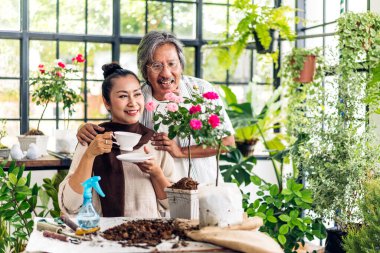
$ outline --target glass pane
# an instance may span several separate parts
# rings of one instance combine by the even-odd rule
[[[235,71],[232,75],[230,81],[231,82],[247,82],[247,84],[250,80],[251,65],[252,59],[252,51],[250,50],[245,50],[238,60],[238,64],[236,67]]]
[[[63,111],[63,104],[60,104],[59,107],[59,118],[62,119],[66,119],[70,118],[71,119],[84,118],[84,102],[79,102],[73,106],[73,110],[74,108],[75,112],[73,112],[72,116],[69,117],[67,110]],[[72,89],[75,90],[76,94],[78,94],[82,96],[83,99],[84,97],[84,95],[82,91],[84,90],[84,83],[80,81],[67,81],[67,86]]]
[[[326,33],[335,33],[337,30],[337,23],[332,23],[334,24],[326,25],[325,30]]]
[[[171,5],[170,3],[162,2],[148,2],[148,31],[155,30],[171,31]]]
[[[67,128],[68,129],[74,130],[74,135],[76,134],[77,130],[79,127],[84,121],[83,119],[81,120],[70,120]],[[67,123],[67,121],[61,120],[59,120],[58,129],[66,129]]]
[[[46,104],[41,105],[43,104],[37,106],[36,104],[32,99],[31,93],[33,92],[33,87],[30,88],[29,101],[30,101],[29,108],[29,115],[30,119],[38,120],[41,116],[46,105]],[[56,104],[54,103],[49,103],[43,115],[43,119],[55,119],[56,115]],[[37,123],[36,126],[34,127],[37,127]]]
[[[2,142],[2,143],[8,146],[8,147],[12,147],[12,145],[18,143],[18,138],[17,140],[16,136],[20,135],[20,121],[12,120],[8,120],[6,124],[6,127],[8,135],[7,138],[6,136]]]
[[[306,0],[305,3],[305,15],[307,22],[308,20],[307,26],[312,26],[323,23],[323,3],[320,1],[310,0]]]
[[[56,1],[36,0],[29,0],[29,30],[33,31],[52,32],[56,32],[56,24],[57,20],[56,15]]]
[[[20,42],[17,40],[6,40],[0,39],[0,77],[19,77],[20,75]]]
[[[19,90],[20,88],[20,80],[6,80],[0,79],[0,114],[2,118],[19,118],[20,116],[19,108],[20,98]]]
[[[39,130],[40,130],[45,133],[44,134],[49,136],[48,145],[48,149],[50,149],[54,150],[54,145],[51,144],[54,144],[54,135],[56,127],[56,121],[54,120],[42,120],[40,123]],[[29,129],[36,128],[37,128],[38,121],[36,120],[30,120],[29,123]]]
[[[246,97],[248,90],[248,85],[230,85],[229,87],[236,96],[238,101],[238,103],[247,102]]]
[[[334,21],[338,18],[339,18],[340,14],[340,1],[338,0],[334,0],[336,1],[329,1],[329,3],[325,5],[326,19],[326,23]]]
[[[92,0],[88,2],[88,34],[103,34],[108,35],[112,34],[112,11],[113,6],[112,1],[98,0]]]
[[[137,74],[138,73],[137,60],[137,50],[138,46],[136,45],[121,45],[120,48],[120,64],[122,67],[132,71]]]
[[[79,54],[85,55],[84,48],[86,43],[82,42],[68,42],[64,41],[66,42],[60,42],[59,45],[59,50],[60,56],[59,58],[64,62],[68,64],[72,63],[72,58],[78,55]],[[75,75],[69,78],[76,79],[83,78],[84,72],[84,64],[79,65],[83,68],[81,73],[75,73]]]
[[[203,39],[223,39],[227,28],[226,16],[227,16],[227,6],[205,5],[203,7]]]
[[[338,40],[338,36],[326,36],[325,39],[325,53],[324,51],[325,56],[325,60],[328,66],[332,66],[337,64],[339,63],[339,59]]]
[[[194,76],[195,74],[195,48],[193,47],[185,47],[184,49],[184,53],[186,61],[185,65],[184,74],[187,75]]]
[[[174,33],[180,38],[187,38],[191,39],[195,38],[196,30],[196,5],[194,4],[174,4]]]
[[[85,0],[78,0],[74,1],[70,0],[59,0],[59,33],[76,33],[85,34]]]
[[[260,113],[263,108],[267,102],[268,102],[271,97],[273,93],[273,85],[257,85],[250,84],[250,85],[245,87],[247,87],[247,93],[251,87],[252,91],[251,96],[252,105],[253,109],[256,114]]]
[[[0,15],[0,30],[14,30],[19,31],[20,29],[20,20],[21,22],[20,15],[20,0],[2,0],[1,2]]]
[[[229,29],[228,30],[229,34],[232,34],[236,28],[242,17],[241,15],[243,14],[239,13],[232,8],[228,8],[229,14],[229,26],[228,24]]]
[[[87,84],[87,112],[88,118],[99,118],[97,119],[107,118],[109,114],[105,107],[103,103],[102,97],[102,93],[101,88],[102,82],[90,81]]]
[[[145,35],[145,1],[125,0],[121,0],[120,6],[121,25],[120,23],[121,35]]]
[[[206,48],[208,49],[202,49],[202,66],[203,78],[208,81],[211,82],[226,82],[226,70],[223,69],[218,62],[217,58],[215,57],[209,57],[209,55],[213,53],[212,51],[213,49]]]
[[[322,47],[323,45],[323,39],[322,37],[319,37],[315,38],[310,38],[305,40],[305,48],[310,49],[317,47]]]
[[[262,0],[253,0],[253,4],[254,3],[260,6],[269,6],[273,7],[274,5],[274,1]]]
[[[103,74],[102,67],[103,65],[111,62],[112,60],[112,53],[111,44],[101,43],[88,43],[87,46],[87,78],[90,79],[98,79],[103,80]]]
[[[42,63],[42,64],[47,65],[51,65],[53,64],[55,59],[56,59],[56,42],[54,41],[42,41],[32,40],[30,41],[29,50],[29,68],[31,72],[32,72],[38,71],[38,65]],[[29,75],[33,76],[33,73]]]
[[[229,2],[226,0],[206,0],[202,2],[205,3],[217,3],[222,4],[226,4]]]
[[[348,1],[348,11],[357,12],[355,13],[366,12],[367,10],[367,1],[350,0],[346,0]]]
[[[254,81],[258,83],[259,84],[271,84],[273,81],[273,61],[269,55],[259,54],[255,51],[254,52]]]

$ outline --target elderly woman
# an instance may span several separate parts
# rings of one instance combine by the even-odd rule
[[[94,175],[101,176],[100,185],[106,196],[102,199],[93,191],[93,202],[94,206],[100,214],[106,217],[114,217],[123,216],[145,218],[155,218],[160,217],[160,207],[168,208],[168,204],[164,188],[171,185],[168,178],[172,177],[173,165],[173,158],[166,152],[152,148],[150,140],[154,133],[152,130],[142,125],[139,120],[144,109],[144,101],[139,80],[133,72],[123,69],[117,64],[109,64],[103,66],[105,80],[102,85],[102,91],[103,101],[112,118],[110,122],[101,123],[106,133],[97,135],[89,144],[77,146],[68,175],[59,187],[59,203],[61,210],[67,213],[74,214],[78,212],[83,202],[83,188],[81,183]],[[131,153],[152,153],[152,158],[137,164],[126,161],[120,161],[115,157],[121,153],[119,146],[112,143],[112,131],[121,131],[139,133],[142,137]]]
[[[139,45],[138,52],[138,64],[139,70],[145,80],[142,90],[146,101],[154,101],[158,104],[163,103],[165,94],[169,92],[173,92],[184,97],[191,97],[191,94],[197,89],[201,92],[215,91],[214,87],[207,81],[193,77],[183,75],[183,70],[185,66],[185,59],[182,43],[172,34],[165,32],[151,31],[144,36]],[[170,140],[167,135],[167,127],[161,124],[159,131],[152,138],[152,144],[158,150],[164,150],[170,153],[174,159],[175,163],[175,168],[174,172],[176,179],[187,176],[188,165],[187,154],[188,140],[180,140],[177,138]],[[191,146],[192,178],[196,180],[200,183],[209,183],[214,182],[216,177],[214,168],[216,168],[216,161],[215,156],[217,152],[214,148],[204,148],[200,145],[196,145],[195,141],[191,140]],[[77,134],[78,140],[82,143],[92,140],[96,135],[96,130],[101,131],[105,130],[93,124],[86,124]],[[153,114],[145,109],[141,120],[142,124],[150,128],[153,128]],[[234,130],[227,114],[223,108],[222,112],[224,119],[224,128],[232,134]],[[234,137],[231,135],[223,138],[223,145],[228,146],[235,145]],[[222,102],[220,99],[215,102],[222,106]]]

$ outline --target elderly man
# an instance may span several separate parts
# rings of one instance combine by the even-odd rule
[[[144,36],[139,44],[138,53],[138,67],[145,81],[142,88],[143,93],[146,101],[154,101],[158,104],[165,100],[165,93],[172,92],[179,94],[184,97],[190,97],[196,85],[200,92],[215,91],[214,87],[209,83],[204,80],[188,76],[182,75],[185,64],[185,57],[183,53],[183,45],[174,35],[166,32],[151,31]],[[188,168],[187,151],[188,141],[176,139],[170,140],[167,135],[167,126],[161,125],[157,133],[154,135],[152,145],[159,150],[164,150],[170,153],[175,161],[175,172],[176,178],[186,177]],[[215,156],[217,151],[213,148],[204,148],[200,145],[197,145],[193,139],[191,145],[192,178],[196,180],[200,183],[209,183],[214,182],[216,177],[214,168],[216,168],[216,161]],[[83,126],[79,131],[77,135],[79,142],[90,141],[97,135],[95,130],[104,131],[101,127],[88,123]],[[145,110],[141,121],[146,127],[153,128],[153,113]],[[222,111],[224,119],[224,128],[233,134],[234,130],[227,114],[224,108]],[[232,146],[236,144],[232,135],[223,138],[223,144],[226,146]],[[220,98],[217,103],[222,105]]]

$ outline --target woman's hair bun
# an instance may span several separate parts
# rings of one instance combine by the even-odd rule
[[[118,63],[112,62],[114,63],[104,64],[102,67],[104,79],[105,79],[119,69],[123,69]]]

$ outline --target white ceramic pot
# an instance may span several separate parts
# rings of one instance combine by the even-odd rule
[[[173,218],[196,219],[198,219],[199,215],[199,209],[198,190],[187,190],[168,188],[164,188],[168,198],[170,210],[170,217]]]
[[[227,227],[233,225],[241,224],[243,220],[243,215],[244,211],[242,207],[242,197],[239,187],[234,183],[223,183],[218,186],[213,185],[211,186],[204,186],[200,188],[199,197],[199,223],[200,227],[213,226],[223,227]]]
[[[20,145],[21,149],[23,152],[28,150],[29,146],[31,143],[35,143],[37,145],[38,149],[42,155],[47,155],[47,147],[49,136],[43,135],[30,135],[24,136],[26,135],[20,135],[22,136],[18,136],[18,138]]]
[[[7,159],[9,158],[10,150],[11,149],[5,148],[4,149],[0,149],[0,158]]]

